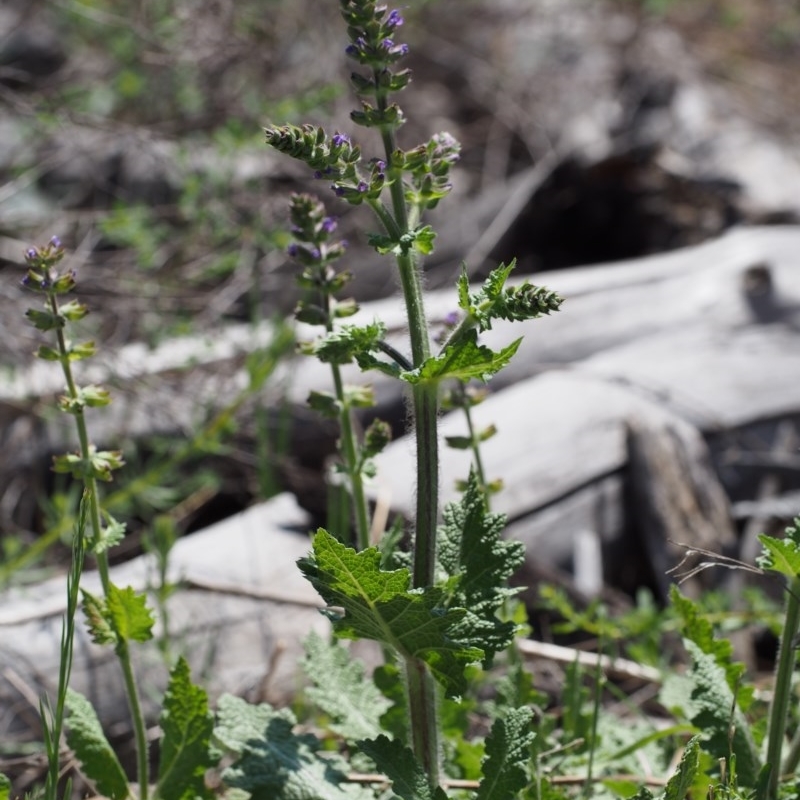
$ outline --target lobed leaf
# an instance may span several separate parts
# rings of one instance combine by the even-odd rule
[[[182,656],[171,672],[169,684],[165,693],[160,723],[163,734],[161,743],[157,794],[160,800],[194,800],[198,798],[210,799],[214,793],[205,785],[205,771],[216,764],[209,747],[214,725],[214,718],[208,707],[208,697],[205,690],[191,683],[189,665]]]
[[[684,800],[692,787],[700,764],[700,736],[694,736],[687,744],[675,774],[670,778],[665,789],[664,800]]]
[[[483,779],[480,784],[476,800],[513,800],[529,782],[528,767],[531,755],[530,750],[534,737],[531,727],[533,715],[529,706],[508,710],[505,716],[495,720],[486,742],[486,758],[483,764]]]
[[[381,735],[375,739],[358,743],[359,749],[374,761],[379,771],[385,774],[392,783],[392,791],[402,800],[447,800],[447,796],[440,787],[432,787],[427,775],[411,750],[400,742]]]
[[[507,518],[501,514],[492,514],[487,511],[485,493],[479,484],[477,475],[471,470],[463,496],[459,502],[448,504],[443,513],[444,523],[438,533],[440,566],[448,576],[457,578],[451,589],[448,603],[468,610],[463,620],[455,627],[458,640],[468,642],[484,650],[487,660],[497,652],[509,646],[513,640],[516,629],[515,623],[501,621],[496,615],[507,598],[515,594],[517,590],[507,588],[507,581],[524,562],[524,544],[505,540],[501,537]]]
[[[218,702],[217,725],[214,730],[215,742],[237,757],[235,762],[222,773],[222,779],[229,787],[248,791],[253,800],[366,800],[375,796],[367,790],[346,783],[347,765],[341,758],[329,755],[323,758],[318,755],[319,741],[311,734],[297,734],[292,730],[297,721],[287,708],[279,711],[266,704],[256,706],[232,695],[223,695]]]
[[[319,529],[313,539],[313,555],[298,562],[301,570],[329,605],[327,612],[337,634],[345,638],[368,638],[387,645],[404,657],[424,660],[449,697],[459,695],[467,688],[463,670],[466,665],[483,659],[484,653],[481,649],[457,641],[450,635],[454,628],[468,613],[464,608],[445,608],[443,590],[435,587],[411,591],[411,577],[408,568],[386,571],[380,569],[381,553],[374,546],[359,553],[341,543],[324,529]]]
[[[306,656],[303,662],[304,670],[314,685],[306,689],[306,694],[324,712],[333,719],[330,729],[349,741],[377,737],[382,730],[380,717],[392,706],[371,680],[365,677],[363,665],[352,657],[348,650],[340,644],[328,642],[312,631],[305,641]]]
[[[486,382],[507,365],[521,344],[522,338],[516,340],[506,347],[496,352],[485,346],[477,344],[477,330],[469,329],[454,342],[446,347],[440,354],[430,357],[418,368],[401,372],[399,377],[410,384],[429,383],[438,383],[447,379],[456,379],[465,382],[476,379]]]

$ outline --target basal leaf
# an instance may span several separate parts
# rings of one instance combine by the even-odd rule
[[[144,642],[152,638],[152,628],[154,624],[152,613],[147,607],[147,599],[144,593],[137,594],[131,587],[121,589],[110,583],[106,604],[111,624],[119,639],[126,641],[135,641]]]
[[[160,724],[163,734],[161,745],[157,794],[161,800],[194,800],[198,798],[210,798],[213,794],[205,785],[205,772],[216,763],[208,750],[214,725],[213,714],[209,711],[207,693],[200,687],[191,683],[189,665],[182,656],[173,669],[165,695]]]
[[[530,748],[534,738],[531,728],[532,710],[527,707],[508,710],[505,716],[495,720],[486,742],[486,758],[483,765],[483,779],[480,784],[476,800],[514,800],[529,782],[528,765],[531,757]]]
[[[665,789],[664,800],[684,800],[692,787],[700,762],[700,737],[695,735],[687,744],[676,772],[669,780]]]
[[[715,637],[711,623],[701,615],[698,607],[693,601],[682,594],[676,586],[670,588],[670,598],[673,606],[680,616],[683,624],[682,631],[683,635],[692,641],[705,653],[713,657],[716,662],[725,672],[728,687],[737,693],[737,702],[744,711],[750,707],[753,695],[753,687],[741,685],[740,680],[745,671],[745,664],[733,661],[733,644],[727,639]]]
[[[392,647],[403,656],[424,660],[448,696],[460,695],[467,687],[463,672],[465,665],[483,659],[482,649],[462,644],[449,636],[454,626],[467,615],[464,608],[445,608],[442,589],[434,587],[423,590],[411,590],[411,578],[408,568],[386,571],[380,569],[381,553],[373,547],[358,553],[345,546],[323,529],[319,529],[313,540],[313,555],[298,562],[302,571],[329,605],[328,614],[338,635],[348,638],[363,638],[372,639]]]
[[[700,731],[705,750],[717,759],[726,759],[731,752],[735,754],[739,778],[742,785],[753,787],[761,767],[761,760],[749,726],[734,698],[734,694],[728,686],[724,669],[716,663],[714,656],[706,654],[691,640],[685,639],[684,644],[692,660],[692,667],[686,677],[691,690],[689,696],[682,699],[683,710],[692,722]]]
[[[306,657],[303,662],[304,669],[314,685],[306,689],[306,694],[320,709],[332,718],[331,729],[349,741],[377,737],[381,731],[380,717],[387,711],[391,704],[365,675],[363,665],[351,655],[341,644],[328,642],[312,631],[305,641]]]
[[[432,787],[424,770],[415,757],[412,751],[400,742],[382,735],[373,740],[358,742],[359,749],[374,761],[379,771],[386,775],[392,783],[392,791],[402,800],[447,800],[447,796],[440,787]]]
[[[317,753],[319,742],[311,734],[295,734],[293,730],[296,720],[288,709],[276,710],[266,704],[255,706],[230,695],[223,695],[218,702],[218,722],[213,734],[216,743],[237,757],[236,761],[222,773],[222,779],[229,787],[248,791],[254,800],[373,800],[373,792],[346,783],[347,765],[342,759],[331,755],[322,758]]]
[[[411,384],[426,383],[437,383],[447,379],[457,379],[465,382],[474,379],[486,382],[496,373],[506,366],[517,350],[522,340],[518,339],[498,352],[477,343],[477,332],[474,328],[466,331],[463,336],[448,346],[439,354],[428,359],[418,369],[400,372],[400,378]]]
[[[505,515],[488,513],[485,496],[475,473],[471,471],[464,494],[460,501],[448,505],[443,512],[444,523],[439,532],[439,563],[446,574],[457,579],[453,584],[448,603],[469,610],[464,620],[458,624],[456,631],[458,640],[468,642],[484,650],[488,660],[495,653],[507,647],[513,640],[516,628],[515,623],[502,621],[496,616],[505,599],[517,592],[507,586],[508,579],[524,562],[524,546],[519,542],[505,541],[501,535],[506,523]]]
[[[100,794],[112,800],[122,800],[129,795],[129,785],[123,769],[114,751],[108,743],[93,707],[87,699],[75,691],[68,689],[66,700],[68,712],[68,725],[67,742],[82,766],[83,772],[95,785]]]

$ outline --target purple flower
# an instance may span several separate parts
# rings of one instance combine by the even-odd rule
[[[400,13],[398,9],[393,9],[389,14],[384,24],[386,28],[392,30],[400,26],[404,23],[404,20]]]
[[[346,144],[350,144],[350,137],[346,134],[341,133],[337,132],[332,136],[331,140],[331,144],[335,147],[340,147]]]
[[[333,233],[336,229],[338,224],[336,217],[328,216],[323,219],[321,226],[323,231],[329,234]]]
[[[451,311],[445,316],[444,320],[444,324],[449,327],[453,327],[458,323],[460,318],[460,314],[455,311]]]
[[[394,45],[394,43],[392,39],[387,37],[387,38],[383,39],[382,43],[382,47],[387,51],[391,49]]]
[[[61,241],[58,236],[54,235],[51,239],[50,241],[50,245],[55,248],[60,248],[63,246]]]
[[[38,254],[35,248],[30,248],[25,252],[25,256],[27,260],[35,260]]]
[[[287,248],[287,253],[291,258],[295,258],[298,253],[298,245],[295,243],[291,243]]]
[[[368,185],[364,180],[360,180],[358,184],[357,189],[359,192],[363,193],[367,192],[368,188],[369,188]]]

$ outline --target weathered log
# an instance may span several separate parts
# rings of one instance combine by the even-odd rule
[[[167,642],[171,658],[184,653],[197,677],[214,697],[223,690],[278,703],[288,702],[296,691],[303,638],[314,628],[323,634],[330,625],[317,610],[323,604],[297,568],[295,561],[311,549],[305,533],[308,520],[290,495],[283,495],[178,541],[170,554],[168,580],[182,585],[168,601],[169,627]],[[61,576],[39,585],[7,591],[0,600],[0,741],[41,741],[37,701],[44,691],[53,697],[58,678],[62,618],[66,605],[65,579]],[[79,622],[71,686],[91,699],[104,726],[113,731],[127,730],[128,714],[119,666],[111,649],[93,644],[83,624]],[[155,722],[167,674],[167,664],[155,641],[132,647],[146,715],[151,724]],[[117,586],[145,590],[154,578],[151,558],[144,556],[111,569],[111,580]],[[100,593],[98,574],[87,571],[80,585],[93,593]]]

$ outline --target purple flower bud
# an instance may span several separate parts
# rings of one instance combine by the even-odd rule
[[[459,322],[460,316],[458,312],[452,311],[445,316],[444,320],[444,324],[449,327],[453,327]]]
[[[394,29],[400,26],[404,23],[404,20],[400,13],[398,9],[393,9],[389,14],[384,24],[387,29]]]
[[[332,136],[331,140],[331,144],[335,147],[340,147],[346,144],[350,144],[350,140],[349,135],[337,132]]]
[[[314,179],[319,179],[323,178],[323,174],[320,170],[316,170],[313,174]]]
[[[35,260],[38,254],[35,248],[30,248],[25,252],[25,256],[27,260]]]
[[[29,275],[27,275],[22,278],[21,283],[23,286],[28,287],[31,285],[32,281]]]
[[[50,245],[55,248],[59,249],[63,247],[62,243],[58,236],[54,235],[50,240]]]
[[[357,189],[359,192],[364,193],[369,189],[368,185],[364,180],[360,180],[358,184]]]
[[[336,184],[332,184],[331,187],[336,195],[340,197],[344,196],[346,192],[345,188]]]
[[[359,52],[358,48],[355,45],[351,44],[345,48],[345,54],[351,57],[357,56]]]
[[[291,243],[287,248],[287,253],[291,258],[295,258],[298,253],[298,245],[295,243]]]
[[[373,167],[377,172],[382,173],[386,170],[386,162],[380,159],[375,159],[373,163]]]
[[[319,249],[315,247],[310,250],[311,256],[315,259],[320,259],[321,257],[321,253]]]
[[[336,217],[328,216],[323,219],[321,226],[323,231],[329,234],[333,233],[336,229],[338,224]]]

